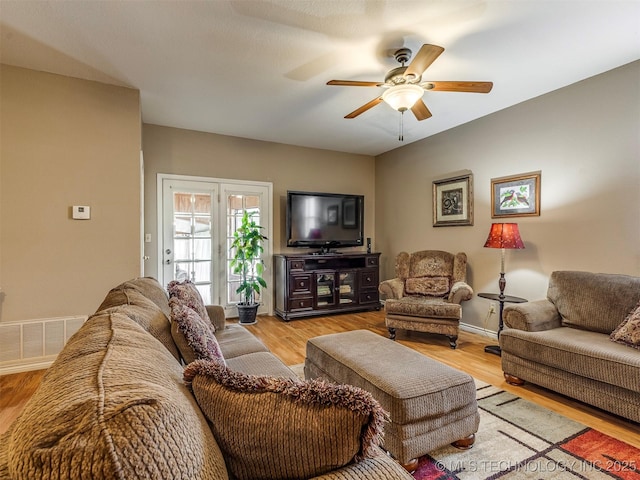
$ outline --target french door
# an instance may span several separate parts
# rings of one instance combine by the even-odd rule
[[[239,225],[245,210],[250,212],[269,240],[264,243],[263,259],[266,267],[265,275],[269,288],[261,293],[259,313],[272,313],[272,299],[270,282],[272,225],[271,204],[271,184],[263,182],[245,182],[197,177],[158,174],[158,238],[162,240],[158,250],[158,270],[161,283],[166,286],[170,281],[188,279],[195,283],[206,304],[217,304],[223,307],[227,316],[237,316],[236,304],[241,300],[235,292],[240,280],[230,269],[231,254],[230,247],[234,232]]]

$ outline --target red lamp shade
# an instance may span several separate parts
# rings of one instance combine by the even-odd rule
[[[518,224],[516,223],[493,223],[487,239],[483,247],[493,248],[514,249],[524,249],[525,247],[519,233]]]

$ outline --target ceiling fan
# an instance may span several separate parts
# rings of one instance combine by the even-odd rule
[[[493,87],[493,82],[447,81],[422,81],[422,74],[440,55],[444,51],[443,47],[424,43],[409,65],[404,65],[411,58],[412,52],[409,48],[401,48],[394,53],[394,58],[402,65],[391,70],[387,73],[383,82],[366,81],[330,80],[326,85],[369,87],[382,87],[386,89],[381,95],[345,116],[346,119],[352,119],[384,101],[388,103],[392,108],[401,112],[411,109],[417,120],[424,120],[433,116],[421,98],[425,91],[469,92],[474,93],[489,93]]]

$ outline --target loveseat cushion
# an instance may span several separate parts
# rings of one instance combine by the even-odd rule
[[[43,379],[42,383],[14,424],[8,438],[8,471],[11,478],[55,479],[62,478],[120,479],[227,479],[228,475],[223,457],[195,400],[182,381],[183,369],[162,344],[127,316],[117,313],[101,313],[91,317],[69,341]]]
[[[608,335],[569,327],[561,327],[545,331],[528,332],[506,327],[500,334],[500,344],[504,352],[557,369],[566,371],[578,376],[592,379],[634,391],[640,392],[640,355],[633,349],[611,342]]]
[[[209,420],[213,432],[223,452],[232,475],[239,480],[282,479],[295,479],[308,478],[325,473],[370,455],[376,455],[375,448],[379,443],[386,414],[369,393],[354,386],[329,384],[321,381],[304,381],[275,377],[247,375],[232,370],[217,362],[197,361],[185,368],[184,379],[193,391],[200,406]]]
[[[640,300],[640,277],[634,277],[626,275],[597,273],[573,271],[554,271],[550,277],[547,295],[550,301],[555,304],[562,318],[563,325],[609,334],[626,318],[629,313]]]

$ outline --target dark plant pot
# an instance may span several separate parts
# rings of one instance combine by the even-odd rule
[[[249,325],[257,323],[256,317],[259,304],[246,305],[242,304],[237,305],[239,317],[239,323],[242,325]]]

